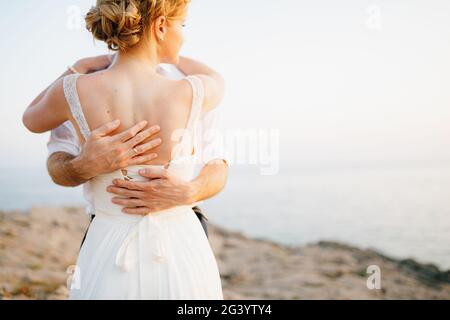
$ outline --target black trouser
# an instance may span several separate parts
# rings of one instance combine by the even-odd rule
[[[193,210],[197,216],[200,221],[205,232],[207,237],[209,238],[207,222],[207,218],[206,217],[203,213],[201,209],[198,207],[194,207]],[[86,239],[87,234],[89,230],[89,226],[88,229],[85,234],[82,241],[80,248],[82,247]],[[94,219],[96,215],[92,215],[91,218],[91,224]]]

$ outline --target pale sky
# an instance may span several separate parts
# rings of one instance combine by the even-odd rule
[[[204,61],[222,73],[227,80],[227,93],[222,105],[222,126],[232,128],[269,128],[281,130],[281,163],[299,164],[440,162],[450,161],[450,0],[340,0],[279,0],[275,1],[237,0],[193,0],[187,22],[185,47],[181,53]],[[72,1],[60,0],[23,0],[9,3],[7,10],[0,11],[0,28],[2,35],[0,86],[1,123],[0,130],[0,164],[32,165],[44,163],[46,156],[46,135],[36,136],[27,132],[21,122],[22,113],[32,99],[71,64],[81,57],[107,52],[101,43],[94,44],[91,36],[84,28],[82,17],[95,0]]]

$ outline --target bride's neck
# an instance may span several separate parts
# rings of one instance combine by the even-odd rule
[[[122,68],[122,67],[135,69],[141,72],[145,70],[156,74],[158,65],[160,64],[156,50],[153,46],[149,46],[145,44],[141,44],[127,51],[119,52],[115,60],[111,66],[111,68]]]

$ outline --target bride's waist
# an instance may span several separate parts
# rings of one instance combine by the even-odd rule
[[[113,198],[118,196],[107,191],[108,187],[113,185],[113,181],[117,179],[133,182],[147,182],[151,180],[142,176],[138,173],[141,169],[152,168],[164,168],[164,166],[159,166],[139,165],[137,166],[128,167],[125,169],[116,171],[111,173],[98,176],[93,179],[89,182],[89,188],[92,195],[92,199],[95,209],[96,215],[129,221],[133,221],[140,220],[141,216],[130,215],[122,212],[123,207],[115,204],[112,202]],[[155,216],[163,215],[168,217],[176,215],[180,212],[188,210],[192,210],[194,206],[181,206],[153,213]],[[190,172],[187,167],[171,168],[173,174],[181,178],[190,178],[186,177]]]
[[[138,165],[136,166],[132,166],[119,170],[109,173],[100,175],[92,179],[90,182],[92,186],[103,184],[112,184],[113,179],[122,179],[130,181],[140,182],[144,181],[148,181],[149,179],[144,177],[139,174],[140,170],[152,168],[166,168],[160,164],[159,166],[155,165]]]
[[[98,193],[105,192],[107,187],[113,184],[114,179],[124,180],[132,182],[146,182],[151,180],[151,179],[141,176],[139,172],[144,169],[164,169],[166,166],[146,165],[137,165],[128,167],[121,170],[117,170],[111,173],[105,174],[100,175],[94,178],[89,182],[90,188],[94,191]],[[171,174],[183,180],[187,181],[191,181],[194,177],[195,167],[194,165],[179,164],[173,164],[168,170]]]

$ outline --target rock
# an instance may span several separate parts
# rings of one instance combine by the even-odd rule
[[[266,239],[252,239],[239,232],[233,232],[214,225],[210,225],[210,242],[216,257],[223,283],[224,295],[226,300],[294,299],[450,299],[449,271],[442,271],[433,265],[424,265],[410,259],[399,261],[370,250],[363,250],[335,242],[325,242],[304,246],[286,246],[272,242]],[[81,241],[89,222],[83,208],[53,208],[41,207],[33,209],[28,215],[22,212],[0,212],[0,299],[47,299],[56,300],[67,299],[69,292],[66,286],[67,275],[66,268],[75,262]],[[367,277],[367,266],[377,264],[382,269],[381,290],[369,290],[366,285]]]
[[[397,262],[399,269],[404,271],[428,285],[433,286],[439,286],[442,284],[450,284],[450,271],[442,271],[436,266],[432,264],[421,264],[416,261],[412,259],[405,259]]]

